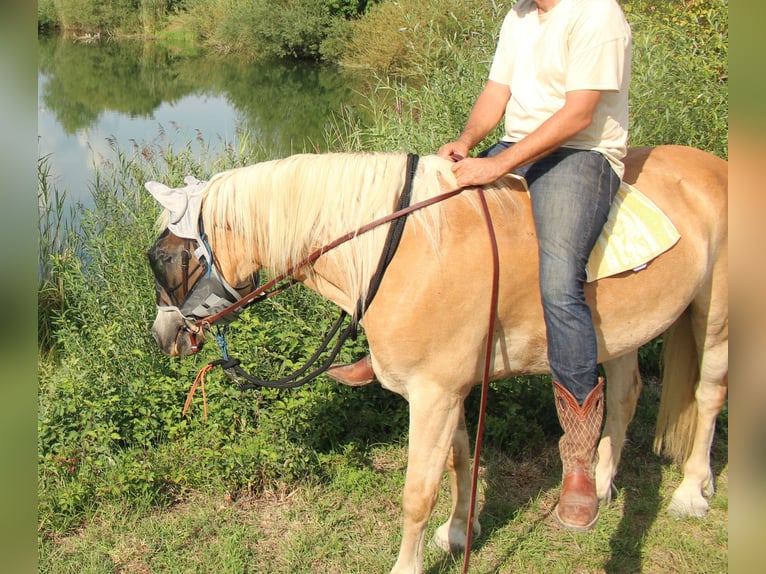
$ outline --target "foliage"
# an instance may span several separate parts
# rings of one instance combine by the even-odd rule
[[[275,2],[268,0],[235,0],[224,3],[214,2],[200,2],[184,17],[198,24],[206,43],[222,51],[235,51],[246,54],[255,59],[287,57],[318,60],[335,55],[338,49],[338,38],[344,35],[343,24],[346,20],[359,16],[367,6],[367,0],[282,0]]]
[[[492,0],[473,1],[467,0],[436,0],[426,3],[415,0],[403,0],[396,2],[382,2],[372,7],[365,17],[351,23],[351,37],[343,59],[345,64],[370,68],[382,74],[413,76],[429,75],[427,70],[433,65],[445,69],[459,61],[458,52],[472,55],[466,64],[476,66],[476,56],[494,48],[494,37],[507,7]]]
[[[326,9],[322,0],[304,0],[300,2],[285,0],[275,3],[268,0],[239,0],[234,2],[231,10],[223,18],[219,25],[217,32],[218,41],[236,50],[242,51],[246,48],[255,53],[263,52],[278,57],[308,58],[318,56],[325,30],[330,26],[332,17]]]
[[[90,34],[131,35],[142,33],[151,33],[167,23],[168,16],[179,9],[184,0],[102,0],[98,2],[91,2],[87,0],[42,0],[38,5],[38,28],[61,28]]]
[[[239,51],[255,58],[286,57],[320,59],[329,55],[336,57],[345,33],[342,22],[359,17],[367,8],[370,0],[280,0],[276,2],[265,0],[109,0],[101,2],[90,2],[86,0],[43,0],[38,7],[38,29],[59,28],[90,36],[173,35],[179,26],[209,46],[224,52]]]
[[[275,490],[291,480],[333,481],[347,457],[363,461],[373,443],[396,443],[404,438],[407,424],[406,403],[375,386],[349,390],[321,378],[308,387],[288,392],[265,390],[242,393],[220,373],[209,373],[207,383],[209,420],[203,420],[198,396],[186,418],[179,411],[198,368],[219,355],[211,343],[195,358],[181,360],[162,357],[150,335],[152,280],[143,254],[155,238],[156,207],[141,185],[150,178],[177,185],[187,173],[208,174],[268,157],[269,152],[244,135],[213,158],[187,149],[177,153],[157,143],[128,150],[114,149],[114,162],[101,168],[93,185],[94,207],[66,218],[61,198],[48,180],[44,157],[39,164],[41,250],[38,301],[40,324],[38,452],[39,462],[39,515],[41,535],[50,538],[79,525],[102,505],[157,506],[184,499],[192,491],[237,492]],[[379,69],[381,77],[370,99],[371,120],[361,125],[355,116],[337,118],[336,144],[339,149],[402,150],[430,153],[459,132],[486,77],[499,23],[508,6],[493,1],[420,3],[404,0],[377,4],[333,49],[347,45],[346,61]],[[724,0],[689,0],[655,7],[646,0],[632,0],[624,5],[634,31],[633,144],[686,143],[726,156],[728,5]],[[302,363],[316,346],[336,312],[306,289],[299,289],[245,311],[230,339],[230,350],[246,368],[266,377],[280,377]],[[272,39],[274,52],[305,56],[321,52],[324,40],[312,28],[365,10],[364,2],[313,2],[291,31],[273,5],[252,0],[188,0],[164,4],[177,22],[196,23],[195,30],[213,42],[223,30],[237,42],[258,29]],[[554,440],[558,431],[546,378],[533,377],[492,383],[485,443],[505,453],[531,452]],[[188,66],[202,76],[230,73],[243,75],[242,93],[259,89],[258,97],[283,98],[268,87],[290,79],[249,77],[243,69],[200,65],[191,59]],[[141,86],[151,86],[151,70],[164,56],[151,57],[133,68]],[[641,368],[657,367],[658,341],[642,349]],[[352,360],[366,351],[363,336],[345,349],[341,360]],[[465,403],[470,427],[475,427],[478,397],[474,391]],[[183,94],[193,84],[191,72],[166,89]],[[127,3],[92,3],[105,18]],[[55,9],[84,10],[84,2],[54,0]],[[342,479],[348,484],[366,477],[362,463]],[[61,78],[57,89],[70,89],[77,79],[74,63],[70,80]],[[233,7],[247,8],[248,18],[236,19]],[[296,1],[283,6],[296,11],[305,5]],[[70,54],[74,62],[87,56]]]
[[[37,5],[37,12],[38,30],[50,29],[58,26],[56,10],[54,3],[54,0],[38,0]]]
[[[124,31],[128,33],[138,31],[140,24],[140,18],[136,0],[106,0],[102,2],[94,3],[87,0],[54,0],[54,6],[62,28],[91,33]]]
[[[681,143],[706,150],[724,158],[728,157],[728,0],[687,0],[676,5],[644,2],[631,2],[626,7],[626,13],[634,32],[633,79],[631,87],[631,145],[657,145],[665,143]]]
[[[356,24],[348,58],[351,63],[371,67],[381,75],[374,99],[384,98],[388,105],[371,105],[376,113],[362,135],[365,148],[390,150],[403,149],[434,153],[440,145],[455,138],[460,132],[477,96],[485,83],[493,55],[500,23],[509,6],[489,0],[478,2],[427,3],[435,10],[432,16],[422,13],[426,5],[416,2],[382,3]],[[728,0],[687,0],[658,7],[648,0],[631,0],[624,7],[633,31],[633,77],[630,96],[631,106],[630,144],[635,146],[674,143],[698,147],[725,158],[728,154]],[[487,138],[488,143],[497,139],[496,131]],[[406,81],[398,79],[397,75],[406,75]]]

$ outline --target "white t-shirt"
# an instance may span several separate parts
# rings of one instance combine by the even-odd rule
[[[567,147],[600,151],[604,154],[621,178],[624,171],[622,160],[627,150],[628,128],[628,95],[631,73],[631,31],[617,0],[562,0],[547,13],[538,14],[534,0],[519,0],[504,20],[489,77],[493,81],[510,86],[511,95],[505,114],[506,141],[518,141],[532,132],[542,123],[563,106],[567,90],[603,90],[592,124],[563,145]]]

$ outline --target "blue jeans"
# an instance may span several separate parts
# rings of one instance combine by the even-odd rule
[[[591,251],[606,221],[611,203],[620,185],[620,179],[604,156],[597,152],[567,148],[560,148],[544,158],[513,171],[526,178],[530,191],[534,221],[538,240],[540,284],[548,344],[548,357],[553,378],[566,388],[581,404],[598,382],[597,343],[591,312],[584,295],[585,269]],[[493,156],[514,144],[500,141],[479,156]]]

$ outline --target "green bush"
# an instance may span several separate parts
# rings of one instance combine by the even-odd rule
[[[266,0],[239,0],[234,2],[231,10],[219,25],[218,36],[224,43],[237,49],[255,54],[265,54],[273,57],[318,58],[320,51],[320,45],[332,23],[333,16],[328,11],[323,0],[284,0],[277,2]]]
[[[59,25],[54,4],[54,0],[38,0],[37,5],[37,12],[38,30],[55,28]]]
[[[274,58],[337,59],[344,47],[344,40],[347,35],[346,22],[363,14],[368,5],[368,0],[281,0],[274,2],[263,0],[187,0],[180,3],[172,10],[165,10],[169,13],[168,28],[181,28],[191,33],[208,47],[224,53],[236,52],[255,59]]]
[[[88,0],[53,0],[57,16],[62,28],[66,29],[92,33],[105,32],[116,32],[135,33],[141,28],[140,23],[139,4],[138,0],[105,0],[98,2],[92,2]]]

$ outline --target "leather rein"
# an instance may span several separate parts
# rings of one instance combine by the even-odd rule
[[[188,395],[185,413],[201,376],[204,396],[204,373],[215,366],[221,366],[226,374],[236,382],[241,390],[258,387],[293,388],[306,383],[326,370],[347,338],[356,334],[358,322],[372,301],[387,266],[394,256],[400,235],[407,217],[411,213],[456,196],[469,188],[457,188],[410,205],[404,205],[410,198],[412,181],[417,167],[418,156],[408,153],[407,170],[402,196],[395,211],[342,236],[315,251],[274,278],[220,311],[186,326],[193,347],[196,351],[195,334],[204,328],[208,328],[229,314],[250,304],[264,300],[282,291],[295,283],[292,277],[297,270],[313,262],[329,251],[385,223],[394,222],[390,228],[383,254],[364,301],[360,299],[357,304],[356,316],[340,335],[329,358],[313,373],[299,379],[326,349],[331,339],[339,330],[346,313],[342,313],[319,348],[303,367],[290,376],[276,381],[263,381],[248,374],[239,365],[239,360],[229,358],[223,337],[219,336],[218,341],[224,356],[222,360],[213,361],[203,368]],[[486,406],[488,393],[493,341],[499,292],[499,256],[494,228],[483,188],[477,187],[477,191],[486,223],[490,242],[493,269],[483,375],[482,379],[479,417],[475,442],[472,476],[472,483],[463,567],[463,574],[468,572],[473,534],[480,456],[485,423]],[[240,384],[235,375],[243,376],[249,382]],[[279,284],[286,280],[290,282],[286,285]],[[399,230],[394,229],[398,221]]]

